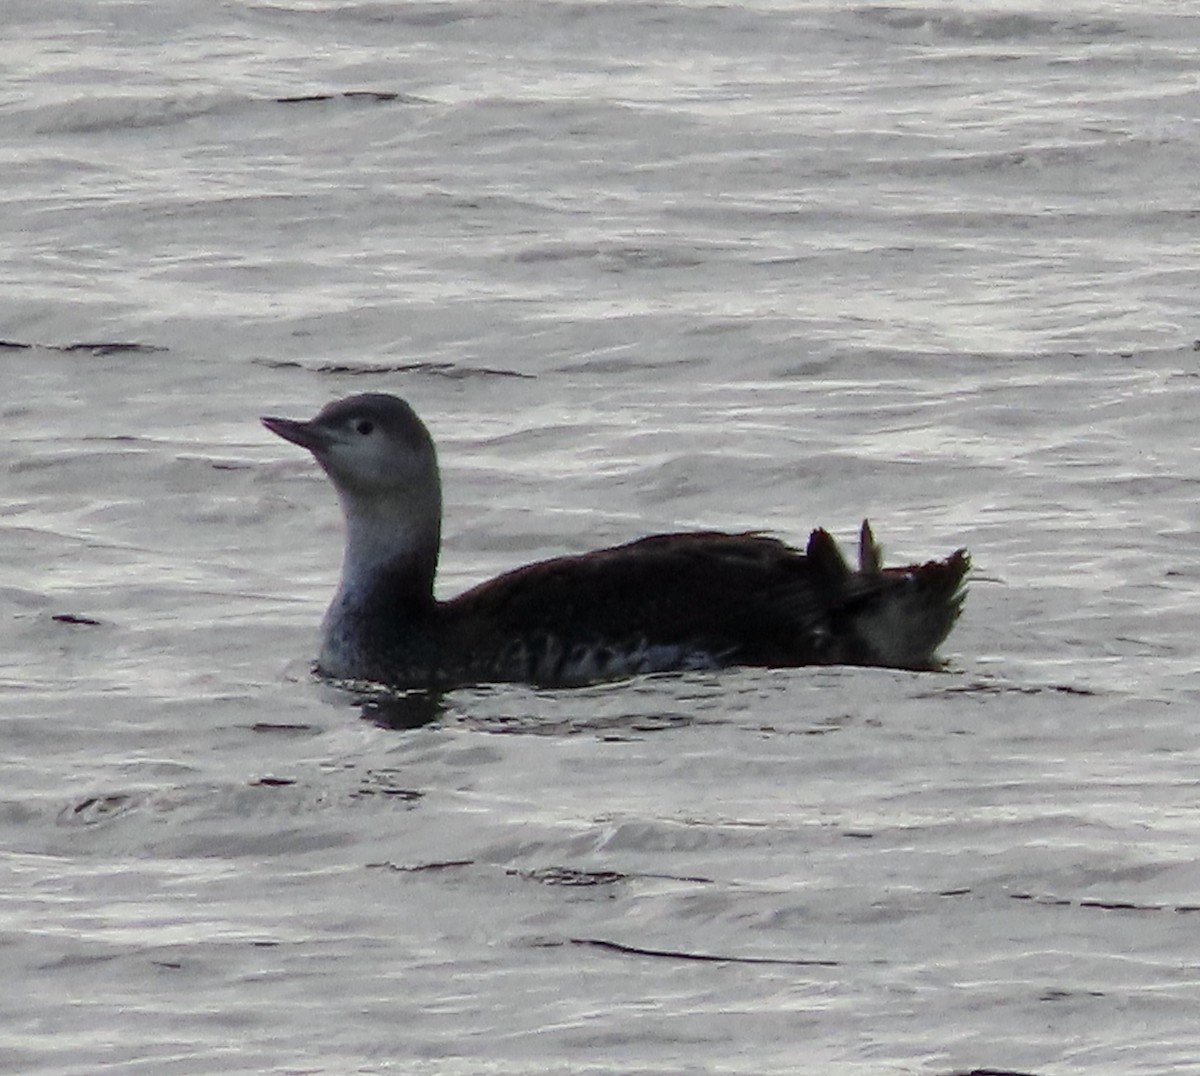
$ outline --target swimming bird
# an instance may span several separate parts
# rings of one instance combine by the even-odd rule
[[[435,445],[426,427],[406,401],[384,393],[365,393],[329,403],[310,422],[263,416],[266,429],[310,451],[333,483],[345,518],[346,538],[340,584],[324,618],[317,671],[327,677],[433,689],[492,682],[524,682],[542,686],[574,686],[648,673],[740,666],[865,665],[924,670],[938,668],[935,652],[960,614],[970,557],[961,549],[945,559],[886,569],[868,523],[861,525],[859,566],[852,570],[825,529],[813,530],[803,552],[765,534],[707,531],[661,534],[578,555],[562,556],[514,569],[446,601],[433,596],[442,518],[441,484]]]

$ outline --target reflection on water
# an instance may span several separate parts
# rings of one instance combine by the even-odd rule
[[[571,690],[540,692],[518,686],[445,691],[411,689],[395,690],[373,685],[365,696],[361,684],[352,689],[362,717],[380,727],[396,731],[417,729],[445,719],[478,732],[555,737],[588,733],[610,741],[626,736],[685,728],[700,720],[694,713],[651,712],[633,707],[617,713],[593,707],[594,699],[573,701]]]
[[[363,718],[383,728],[400,731],[420,728],[439,720],[447,713],[447,706],[444,692],[413,689],[391,692],[382,688],[368,697],[356,700]]]

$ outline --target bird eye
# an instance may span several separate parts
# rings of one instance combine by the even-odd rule
[[[357,433],[365,436],[371,434],[374,428],[374,424],[370,421],[365,419],[361,419],[356,422],[354,427]]]

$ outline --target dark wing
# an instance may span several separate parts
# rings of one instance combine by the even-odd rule
[[[554,681],[555,661],[560,673],[580,654],[597,648],[612,657],[653,646],[712,657],[711,664],[793,665],[828,661],[831,613],[846,596],[848,582],[855,579],[827,534],[820,559],[808,556],[778,540],[761,535],[701,532],[655,536],[617,547],[536,563],[500,576],[441,606],[454,651],[477,653],[485,678],[507,663],[517,663],[511,678]],[[498,639],[514,654],[510,659],[494,652]]]

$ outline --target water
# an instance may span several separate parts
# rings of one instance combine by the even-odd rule
[[[114,3],[8,0],[2,64],[0,559],[0,838],[3,848],[0,1068],[21,1073],[652,1073],[1194,1072],[1200,1069],[1196,737],[1197,411],[1195,190],[1200,19],[1178,4],[391,3]],[[446,481],[444,594],[526,561],[680,526],[765,527],[798,541],[819,523],[849,540],[867,513],[894,562],[970,547],[978,570],[942,676],[831,669],[654,678],[566,693],[490,687],[455,693],[425,727],[313,681],[306,670],[341,548],[336,504],[312,462],[256,425],[259,413],[308,416],[330,398],[367,388],[406,394],[439,440]]]

